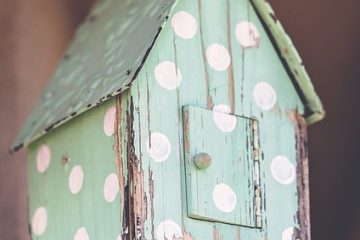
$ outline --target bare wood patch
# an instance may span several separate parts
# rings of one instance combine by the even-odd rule
[[[300,227],[300,236],[293,236],[298,237],[303,240],[311,240],[310,227],[310,210],[309,187],[308,150],[307,145],[307,126],[306,121],[295,109],[288,114],[289,118],[293,123],[295,128],[296,137],[297,165],[297,181],[298,197],[298,201],[299,209],[297,215]],[[294,234],[298,234],[295,230]]]
[[[186,154],[190,154],[190,147],[189,136],[188,132],[189,130],[189,118],[188,113],[186,110],[184,113],[184,124],[183,122],[184,126],[183,125],[184,129],[184,142],[185,152]]]
[[[215,225],[213,227],[213,240],[222,240],[222,237],[219,231]]]
[[[115,130],[114,133],[114,144],[115,158],[117,169],[119,185],[119,191],[121,204],[120,211],[121,217],[124,218],[124,204],[125,196],[124,198],[125,188],[125,179],[123,165],[123,160],[121,156],[122,150],[123,152],[122,145],[123,138],[122,135],[122,114],[121,99],[121,95],[116,98]],[[127,227],[126,225],[125,228]]]
[[[237,231],[236,236],[236,240],[240,240],[241,239],[240,235],[241,237],[240,231],[240,227],[237,227],[236,233]]]
[[[228,97],[231,110],[231,113],[234,113],[235,109],[235,87],[234,76],[233,65],[233,61],[231,61],[228,70]],[[231,25],[230,6],[230,2],[231,1],[227,0],[227,37],[230,59],[233,59],[232,54],[231,34],[232,32]]]
[[[135,134],[133,126],[134,116],[134,107],[132,97],[130,97],[130,101],[128,105],[127,114],[127,162],[128,170],[127,183],[125,189],[125,203],[124,210],[127,214],[124,220],[127,222],[128,230],[126,235],[124,239],[132,240],[134,239],[139,240],[144,239],[144,224],[147,217],[147,213],[146,211],[147,207],[146,194],[144,190],[144,173],[141,167],[140,162],[136,155],[135,150]]]
[[[183,232],[183,236],[182,240],[193,240],[193,238],[191,234],[185,231]]]
[[[152,239],[155,239],[154,220],[154,212],[155,214],[154,207],[154,186],[153,173],[150,169],[150,166],[149,168],[149,185],[150,203],[150,208],[151,226],[151,233]]]

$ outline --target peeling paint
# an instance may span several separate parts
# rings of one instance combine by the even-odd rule
[[[235,84],[233,66],[233,61],[231,61],[228,70],[228,96],[231,113],[234,113],[235,111]],[[226,5],[227,3],[227,14],[226,12],[227,20],[227,42],[229,50],[230,58],[233,59],[232,52],[231,36],[232,32],[231,26],[230,11],[230,2],[231,1],[227,0]]]
[[[70,158],[69,157],[67,154],[64,154],[61,160],[62,167],[63,166],[64,166],[68,164]]]
[[[215,225],[213,227],[213,235],[212,233],[213,237],[213,240],[222,240],[223,239],[219,231]]]
[[[194,240],[191,234],[185,231],[183,231],[183,238],[181,239],[186,240]]]
[[[310,229],[310,211],[309,188],[309,179],[308,160],[307,137],[307,127],[306,120],[295,110],[289,112],[288,117],[293,123],[295,128],[296,138],[297,162],[297,179],[298,201],[299,208],[297,217],[300,227],[300,239],[305,240],[311,240]]]
[[[126,217],[124,208],[125,208],[125,183],[124,168],[123,163],[124,159],[122,159],[121,155],[124,150],[122,147],[122,141],[124,141],[123,137],[122,126],[122,115],[121,96],[119,96],[116,100],[116,106],[115,123],[114,140],[115,162],[116,160],[117,171],[119,183],[119,190],[121,205],[120,212],[121,216],[123,219]]]
[[[149,168],[149,186],[150,204],[150,211],[151,229],[151,233],[152,239],[155,239],[155,234],[154,217],[155,213],[154,206],[154,186],[153,173],[150,169],[150,166]]]
[[[184,111],[184,141],[185,152],[186,154],[190,154],[190,150],[189,133],[188,135],[189,127],[189,115],[187,111]]]
[[[129,233],[128,235],[129,239],[135,239],[139,240],[144,239],[144,224],[147,217],[146,208],[147,210],[146,195],[144,189],[144,173],[141,167],[140,161],[136,155],[135,150],[135,134],[133,126],[134,116],[134,109],[133,100],[130,96],[129,105],[127,111],[127,150],[128,158],[127,156],[128,175],[127,184],[129,193],[128,194],[129,212],[128,219]]]

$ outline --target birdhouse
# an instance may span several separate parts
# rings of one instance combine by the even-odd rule
[[[41,98],[12,147],[13,152],[24,146],[28,147],[28,172],[29,222],[32,239],[65,240],[95,240],[146,239],[169,240],[178,239],[191,240],[210,239],[277,240],[310,239],[308,166],[306,126],[322,119],[325,114],[299,56],[268,3],[263,0],[149,0],[103,0],[96,5],[80,28]]]

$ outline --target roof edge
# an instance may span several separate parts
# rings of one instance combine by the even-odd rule
[[[90,106],[83,107],[76,112],[76,114],[69,114],[62,119],[51,124],[44,130],[34,135],[30,138],[22,141],[18,144],[16,144],[17,138],[9,148],[9,153],[12,154],[27,146],[31,143],[40,138],[46,134],[52,131],[56,128],[70,121],[79,115],[91,109],[96,107],[100,104],[116,97],[126,90],[130,88],[131,84],[137,79],[139,73],[142,69],[146,60],[150,53],[157,39],[161,33],[165,25],[168,23],[169,17],[172,13],[179,0],[175,0],[171,6],[164,16],[161,23],[158,28],[144,55],[142,57],[140,65],[136,69],[135,74],[127,80],[129,81],[122,87],[116,91],[109,94],[104,94],[102,98],[97,102],[93,104],[89,107]],[[80,29],[81,25],[85,22],[87,18],[85,18],[84,22],[80,24],[76,31],[76,32]],[[87,15],[90,16],[93,10],[92,8]],[[69,42],[71,42],[75,39],[73,39]],[[95,4],[93,7],[97,6]],[[67,50],[66,48],[64,54]],[[57,67],[59,66],[60,62]]]
[[[286,32],[281,23],[276,17],[274,11],[269,3],[265,0],[250,0],[252,3],[259,16],[266,25],[270,34],[272,35],[274,42],[277,46],[280,57],[282,57],[298,86],[298,92],[300,89],[306,110],[305,116],[308,126],[321,120],[325,117],[325,111],[319,97],[316,92],[308,74],[304,66],[301,58],[292,41]]]
[[[316,123],[324,119],[326,115],[325,111],[318,113],[314,113],[311,115],[306,117],[306,123],[309,125]]]

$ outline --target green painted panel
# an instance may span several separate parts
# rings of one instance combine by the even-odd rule
[[[170,24],[165,26],[140,74],[139,79],[131,89],[134,102],[135,115],[134,125],[139,126],[135,129],[136,153],[141,163],[141,168],[144,172],[144,191],[147,198],[147,217],[144,224],[144,235],[146,239],[171,239],[175,236],[190,239],[280,239],[293,231],[297,232],[299,227],[298,210],[298,195],[296,178],[297,156],[295,140],[296,136],[296,125],[290,115],[296,112],[304,113],[304,108],[288,75],[254,11],[250,2],[236,0],[217,2],[209,0],[196,1],[184,0],[179,1],[169,19]],[[258,119],[260,137],[260,184],[261,228],[256,228],[216,222],[212,219],[196,219],[188,217],[188,208],[185,160],[182,109],[186,104],[233,114],[243,117]],[[253,22],[261,36],[257,47],[242,48],[236,36],[236,26],[242,21]],[[232,63],[223,71],[216,70],[209,61],[205,51],[214,43],[218,43],[226,47]],[[187,31],[176,28],[177,18],[185,18]],[[220,140],[224,138],[219,133],[211,133]],[[239,182],[233,181],[230,185],[237,187]],[[149,136],[153,136],[152,140],[149,144]],[[222,28],[213,28],[221,24]],[[209,17],[213,20],[203,21]],[[208,204],[212,201],[209,195]]]
[[[255,227],[255,184],[254,167],[255,161],[253,157],[253,145],[252,120],[227,114],[189,106],[184,109],[184,114],[183,118],[184,126],[186,179],[187,181],[187,201],[188,213],[190,217],[246,226]],[[194,162],[195,155],[205,153],[212,157],[211,165],[204,169],[199,169]]]
[[[74,239],[84,239],[86,235],[91,239],[117,239],[122,230],[120,214],[122,200],[119,194],[118,169],[114,149],[114,137],[110,134],[114,132],[115,102],[109,101],[101,106],[80,116],[62,127],[33,143],[29,149],[28,173],[29,197],[29,213],[32,235],[32,239],[49,239],[53,240]],[[109,123],[104,125],[104,121]]]

